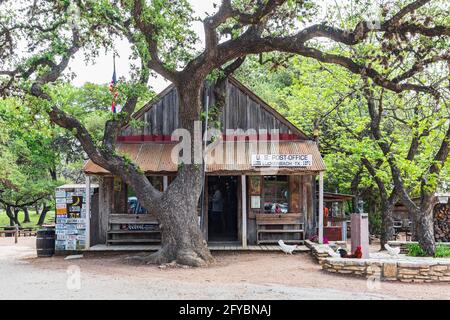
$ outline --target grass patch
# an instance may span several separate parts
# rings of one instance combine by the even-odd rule
[[[435,252],[435,257],[441,258],[450,257],[450,247],[447,246],[441,243],[440,243],[438,244],[437,244]]]
[[[423,257],[427,255],[425,253],[418,243],[412,243],[407,245],[408,252],[407,254],[408,256],[419,257]],[[445,245],[442,243],[437,243],[434,257],[439,258],[443,258],[450,257],[450,247]]]
[[[34,228],[34,229],[38,228],[37,223],[39,219],[39,215],[38,213],[37,215],[35,210],[29,210],[30,218],[30,222],[28,223],[22,223],[23,219],[24,219],[24,215],[23,211],[20,211],[18,215],[18,219],[21,224],[21,227],[26,228]],[[10,224],[9,217],[7,216],[5,211],[4,210],[0,210],[0,226],[2,227],[11,225]],[[49,224],[54,223],[54,219],[55,215],[54,210],[50,210],[52,211],[47,212],[46,217],[44,224]]]
[[[410,256],[417,257],[421,257],[426,256],[425,252],[424,251],[420,246],[420,245],[416,243],[412,243],[407,245],[408,252],[407,255]]]

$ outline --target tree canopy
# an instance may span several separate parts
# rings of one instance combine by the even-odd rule
[[[211,259],[194,218],[201,189],[201,174],[196,165],[184,164],[167,192],[162,193],[152,185],[138,167],[115,151],[115,142],[121,128],[127,123],[145,95],[150,74],[157,73],[173,83],[177,87],[180,100],[180,125],[192,133],[195,121],[201,118],[201,89],[206,78],[227,68],[241,65],[246,56],[257,56],[261,64],[278,65],[293,62],[306,69],[319,68],[322,91],[306,92],[303,82],[315,80],[297,69],[296,80],[291,82],[289,95],[282,99],[286,114],[297,123],[301,123],[299,104],[293,106],[295,97],[305,104],[304,113],[314,118],[314,122],[305,123],[306,128],[320,129],[325,133],[321,143],[325,147],[324,152],[336,163],[352,159],[352,168],[358,173],[361,160],[382,191],[382,182],[391,179],[394,199],[398,196],[413,211],[428,219],[421,222],[428,254],[435,249],[429,234],[429,209],[432,190],[446,162],[449,150],[447,138],[450,133],[442,124],[448,125],[441,116],[448,99],[448,38],[450,34],[449,14],[446,2],[437,0],[393,1],[351,1],[323,7],[321,2],[310,0],[222,0],[211,13],[197,17],[188,1],[154,0],[49,1],[38,0],[24,3],[5,1],[0,4],[3,14],[0,18],[0,90],[1,96],[16,95],[39,107],[53,123],[68,130],[74,135],[90,159],[131,185],[146,208],[158,213],[158,219],[167,229],[163,233],[163,249],[151,258],[159,262],[168,260],[197,266]],[[130,80],[121,82],[123,111],[106,119],[101,142],[80,115],[64,107],[54,89],[71,80],[68,65],[76,53],[83,52],[87,61],[95,59],[101,49],[112,50],[115,37],[126,39],[132,52]],[[418,187],[424,201],[417,207],[410,198]],[[204,36],[201,42],[193,27],[195,23],[203,24]],[[313,105],[313,101],[330,104],[326,111]],[[407,148],[405,131],[412,134],[411,145]],[[442,139],[430,147],[425,139]],[[181,208],[179,198],[186,200]]]

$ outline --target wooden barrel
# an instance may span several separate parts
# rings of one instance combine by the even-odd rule
[[[50,257],[54,255],[55,249],[55,229],[53,228],[47,227],[45,228],[39,229],[36,234],[36,242],[37,256],[40,257]]]

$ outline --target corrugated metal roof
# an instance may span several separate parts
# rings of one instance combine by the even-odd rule
[[[299,141],[219,141],[208,146],[206,157],[207,167],[207,173],[214,174],[248,173],[283,174],[291,174],[305,172],[310,172],[325,171],[325,165],[315,142],[307,140]],[[146,173],[175,173],[177,170],[177,159],[176,150],[172,150],[177,143],[159,143],[150,142],[146,143],[135,143],[119,144],[117,147],[118,152],[125,154]],[[306,167],[290,167],[268,168],[252,167],[251,162],[251,158],[252,154],[312,154],[312,166]],[[109,172],[89,160],[84,167],[85,174],[109,174]]]

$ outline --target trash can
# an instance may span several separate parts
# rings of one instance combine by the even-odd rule
[[[55,249],[55,228],[53,227],[44,227],[46,228],[39,229],[36,234],[36,244],[37,256],[40,257],[50,257],[54,255]]]

